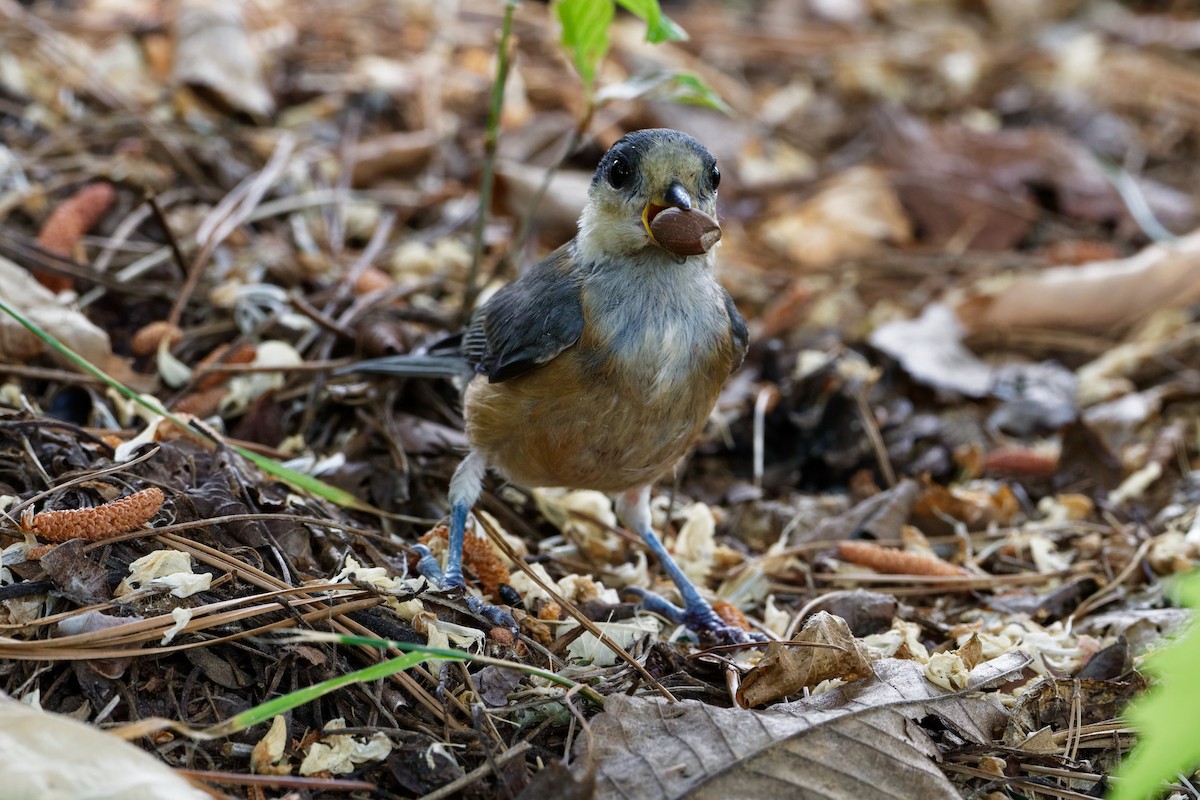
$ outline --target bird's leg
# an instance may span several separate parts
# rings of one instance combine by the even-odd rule
[[[616,513],[624,523],[639,534],[675,585],[684,603],[682,609],[653,593],[638,587],[629,587],[629,591],[640,597],[645,608],[678,624],[682,624],[705,640],[715,641],[722,644],[752,644],[759,641],[758,637],[734,626],[730,626],[721,619],[670,555],[651,527],[650,498],[650,486],[624,492],[616,501]]]
[[[481,495],[483,478],[487,467],[485,460],[475,452],[471,452],[460,464],[451,480],[449,494],[451,507],[446,568],[442,570],[437,559],[426,546],[419,544],[414,547],[420,557],[417,570],[441,591],[460,593],[469,609],[498,627],[504,627],[516,630],[517,626],[512,616],[498,606],[487,604],[467,592],[463,575],[463,549],[467,519],[471,508]]]

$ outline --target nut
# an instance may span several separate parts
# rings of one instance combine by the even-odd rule
[[[650,230],[656,242],[669,252],[683,256],[699,255],[707,252],[721,239],[721,228],[713,217],[699,210],[684,210],[677,208],[668,208],[656,214],[650,224]]]

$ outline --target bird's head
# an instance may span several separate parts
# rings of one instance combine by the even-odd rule
[[[715,218],[717,188],[721,177],[715,158],[700,142],[688,135],[671,129],[649,129],[629,133],[614,144],[600,161],[591,183],[588,203],[580,219],[579,246],[584,253],[612,257],[630,256],[647,250],[675,260],[706,251],[719,237],[719,232],[706,238],[705,245],[685,251],[652,232],[652,224],[659,213],[671,208]]]

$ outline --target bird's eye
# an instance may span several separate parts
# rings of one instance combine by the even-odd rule
[[[607,177],[611,186],[616,189],[620,189],[628,185],[632,176],[632,169],[627,160],[623,157],[618,155],[614,158],[609,167]]]
[[[716,190],[720,183],[721,177],[721,173],[718,167],[714,164],[710,169],[709,177],[713,189]]]

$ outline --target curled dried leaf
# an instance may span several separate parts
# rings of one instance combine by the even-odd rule
[[[355,332],[362,355],[368,358],[373,358],[400,353],[410,352],[415,337],[411,329],[411,325],[386,312],[376,311],[365,313],[355,326]]]

